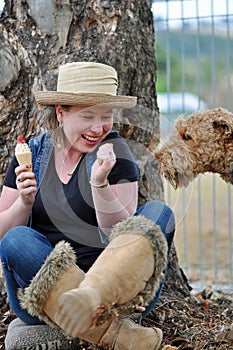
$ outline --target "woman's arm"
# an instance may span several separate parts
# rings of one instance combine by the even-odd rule
[[[129,182],[125,183],[103,187],[99,188],[92,186],[92,191],[93,199],[95,207],[97,219],[99,226],[106,235],[110,233],[112,226],[118,222],[122,221],[136,212],[138,200],[138,182]]]
[[[36,189],[36,182],[34,173],[27,171],[27,168],[24,166],[20,166],[15,169],[15,171],[17,178],[17,189],[11,188],[3,185],[3,187],[0,199],[0,240],[8,230],[13,227],[21,225],[26,225],[28,222],[29,216],[34,202]]]
[[[109,234],[113,225],[121,221],[134,214],[137,208],[138,196],[138,181],[120,183],[113,185],[109,185],[107,179],[108,175],[116,163],[116,156],[112,144],[108,143],[100,147],[97,153],[97,158],[92,167],[91,176],[91,182],[92,194],[98,223],[100,227],[107,236]]]

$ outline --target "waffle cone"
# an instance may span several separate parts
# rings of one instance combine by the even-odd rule
[[[17,162],[18,160],[19,165],[28,165],[31,169],[32,160],[32,156],[31,152],[29,153],[16,154]]]
[[[23,144],[17,144],[16,148],[15,153],[16,158],[20,166],[21,165],[26,165],[30,168],[27,170],[32,171],[32,154],[27,144],[25,143]]]

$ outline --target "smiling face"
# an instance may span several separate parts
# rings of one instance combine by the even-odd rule
[[[93,151],[101,142],[107,135],[110,131],[113,125],[113,113],[111,108],[104,107],[88,106],[66,106],[56,105],[57,120],[62,123],[65,136],[66,140],[66,147],[71,147],[78,151],[82,153],[88,153]]]

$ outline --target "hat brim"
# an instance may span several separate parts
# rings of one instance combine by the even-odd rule
[[[35,99],[38,104],[47,106],[59,104],[64,105],[90,106],[101,105],[108,106],[112,108],[132,108],[136,106],[137,102],[137,98],[133,96],[118,96],[107,94],[85,93],[70,93],[51,91],[46,91],[42,92],[34,92]]]

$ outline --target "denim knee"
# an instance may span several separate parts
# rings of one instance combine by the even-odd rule
[[[22,260],[32,259],[32,251],[33,253],[33,260],[35,260],[36,256],[40,256],[42,252],[41,251],[41,245],[47,249],[45,250],[51,250],[52,248],[49,242],[45,236],[27,226],[17,226],[10,229],[4,236],[1,241],[0,248],[1,262],[9,265],[14,264]]]
[[[18,250],[19,250],[21,238],[19,237],[21,236],[20,232],[19,227],[15,227],[6,232],[1,241],[0,248],[1,261],[4,262],[5,258],[6,260],[8,256],[10,256]]]
[[[167,240],[169,249],[170,249],[174,235],[175,231],[175,219],[174,214],[172,210],[168,205],[161,201],[159,201],[153,200],[155,201],[151,201],[147,202],[140,208],[139,209],[135,215],[142,215],[149,219],[153,221],[158,225],[159,225]]]
[[[18,227],[11,228],[3,237],[1,241],[0,248],[1,261],[4,257],[6,258],[11,256],[20,252],[20,256],[24,250],[24,246],[26,241],[28,240],[30,228],[29,228],[25,226],[16,226]]]

